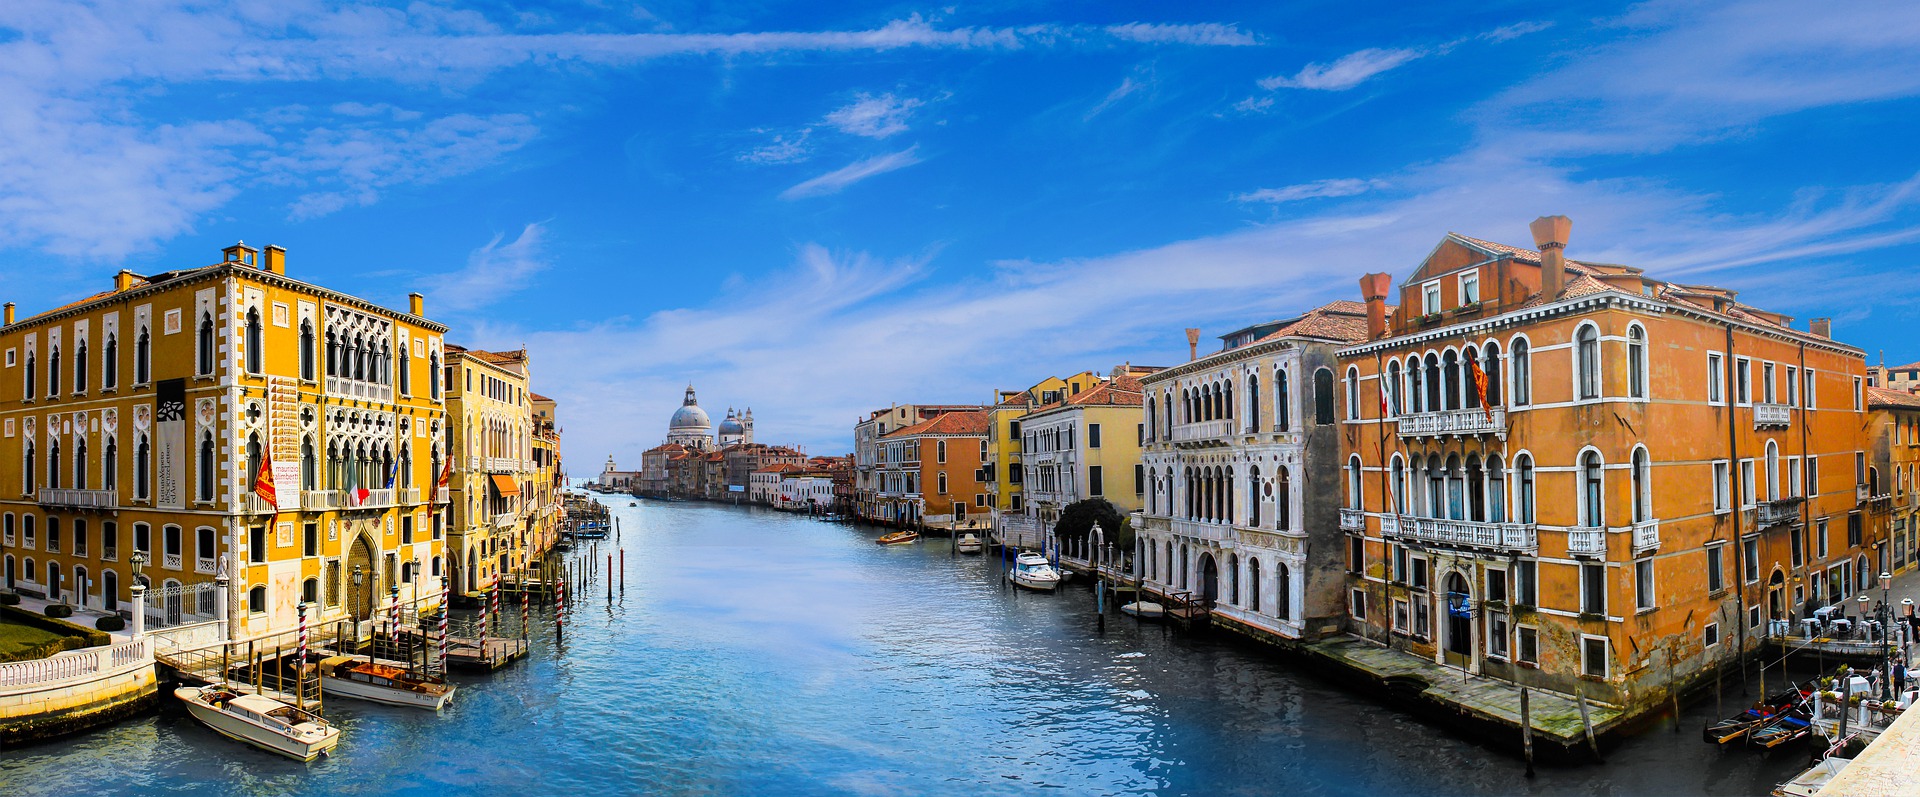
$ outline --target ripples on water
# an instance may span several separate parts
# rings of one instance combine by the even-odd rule
[[[531,659],[490,676],[457,676],[463,691],[442,715],[341,700],[326,705],[344,738],[333,758],[303,766],[227,742],[174,709],[69,740],[0,753],[0,794],[526,794],[1192,794],[1762,794],[1803,764],[1797,753],[1768,759],[1706,748],[1696,732],[1713,712],[1712,702],[1686,713],[1680,735],[1658,729],[1609,752],[1610,765],[1547,768],[1525,781],[1519,761],[1301,674],[1259,649],[1222,638],[1194,639],[1115,615],[1098,634],[1088,592],[1076,587],[1051,596],[1007,591],[992,556],[952,556],[945,539],[881,548],[871,532],[773,512],[684,503],[616,507],[626,552],[626,586],[609,602],[601,579],[579,594],[557,646],[547,610],[535,607]],[[594,556],[603,572],[616,545],[606,540]],[[507,628],[518,629],[517,607],[504,607]]]

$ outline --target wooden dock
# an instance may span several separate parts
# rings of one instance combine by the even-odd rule
[[[497,670],[526,656],[528,650],[527,641],[515,638],[488,637],[483,640],[457,637],[448,637],[448,668],[472,672],[489,672]]]

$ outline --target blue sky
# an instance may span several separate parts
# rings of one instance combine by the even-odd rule
[[[291,273],[399,308],[414,289],[467,346],[531,349],[538,391],[560,398],[571,472],[586,476],[610,453],[629,463],[658,439],[689,380],[712,412],[753,405],[760,439],[843,453],[860,412],[902,401],[982,401],[1050,374],[1183,359],[1185,326],[1213,334],[1339,298],[1355,298],[1361,272],[1407,273],[1447,230],[1521,244],[1538,214],[1573,217],[1572,257],[1643,266],[1662,278],[1727,285],[1753,303],[1800,317],[1835,316],[1836,336],[1899,364],[1913,359],[1920,244],[1920,5],[1855,2],[1841,13],[1803,2],[1594,4],[1108,3],[917,5],[906,3],[61,3],[9,0],[0,14],[0,294],[29,313],[106,286],[112,272],[208,264],[232,240],[287,246]]]

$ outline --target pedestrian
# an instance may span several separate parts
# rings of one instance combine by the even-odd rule
[[[1903,661],[1895,661],[1891,670],[1894,685],[1894,689],[1896,696],[1905,694],[1905,687],[1907,679],[1907,667]]]

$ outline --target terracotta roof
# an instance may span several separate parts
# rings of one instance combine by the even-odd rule
[[[1920,396],[1897,390],[1874,386],[1868,388],[1868,407],[1903,409],[1920,409]]]
[[[1909,370],[1913,370],[1920,369],[1920,361],[1908,364],[1896,366],[1887,366],[1888,370],[1892,371]]]
[[[1111,379],[1100,383],[1089,389],[1059,401],[1048,403],[1035,408],[1034,413],[1038,413],[1067,406],[1140,406],[1144,404],[1143,388],[1139,379],[1129,374],[1122,374]]]
[[[919,435],[986,435],[989,423],[986,413],[977,411],[947,412],[925,421],[902,428],[884,436],[890,438]]]
[[[1260,342],[1290,337],[1308,337],[1329,339],[1353,343],[1366,341],[1366,308],[1363,303],[1346,300],[1336,300],[1308,312],[1255,342]]]
[[[781,473],[793,471],[804,470],[803,466],[793,463],[778,463],[757,469],[755,473]]]
[[[529,391],[527,396],[534,401],[554,401],[556,400],[543,395]]]

